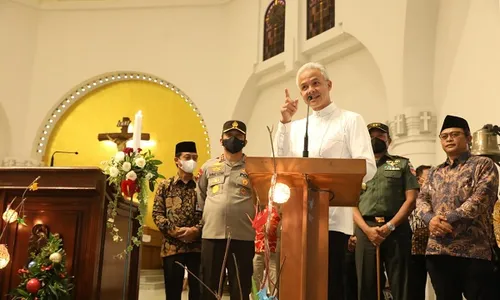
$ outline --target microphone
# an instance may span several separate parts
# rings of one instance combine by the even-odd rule
[[[54,163],[54,155],[57,153],[74,154],[76,155],[80,154],[78,152],[64,151],[54,151],[51,157],[50,167],[53,167]]]
[[[309,157],[308,144],[308,125],[309,119],[310,101],[312,100],[312,96],[308,96],[307,101],[307,110],[306,123],[306,127],[304,139],[304,144],[303,157]]]

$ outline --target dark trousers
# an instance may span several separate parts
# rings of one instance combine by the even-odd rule
[[[411,255],[410,275],[409,286],[410,291],[409,296],[410,294],[410,299],[415,300],[425,300],[425,294],[427,279],[427,275],[426,260],[425,255]]]
[[[445,255],[434,255],[426,257],[426,264],[437,299],[438,300],[462,300],[462,293],[467,300],[491,300],[498,299],[494,294],[494,290],[499,283],[493,281],[493,265],[490,261],[477,259],[447,256]]]
[[[176,263],[176,261],[187,267],[194,274],[199,278],[200,262],[200,253],[183,253],[165,257],[163,259],[165,287],[166,298],[169,300],[181,300],[184,276],[185,272],[184,268]],[[189,300],[200,300],[200,282],[190,274],[188,275],[189,295]]]
[[[346,249],[345,254],[345,266],[344,289],[344,300],[358,300],[357,291],[357,278],[355,260],[355,253],[350,251]]]
[[[380,246],[380,264],[381,292],[380,299],[384,299],[383,293],[384,285],[384,266],[387,273],[392,295],[394,300],[408,300],[409,288],[408,290],[409,278],[409,271],[411,255],[411,230],[408,222],[406,222],[397,227],[395,231],[390,234]],[[364,300],[377,300],[376,253],[376,248],[369,240],[362,230],[356,227],[355,232],[357,238],[357,242],[355,251],[358,286],[358,298]],[[380,225],[370,221],[366,221],[369,226],[378,226]]]
[[[230,296],[230,300],[247,300],[251,291],[252,286],[253,264],[253,259],[255,252],[254,241],[231,240],[227,257],[226,266],[228,273]],[[221,271],[227,243],[227,240],[202,239],[201,268],[202,281],[213,291],[218,293]],[[202,300],[212,300],[216,299],[213,294],[204,288],[202,292]],[[237,269],[234,262],[233,253],[236,258]],[[241,284],[241,292],[240,290],[238,282]],[[243,299],[239,296],[242,295]]]
[[[344,290],[345,256],[349,235],[340,232],[334,231],[329,231],[329,253],[328,276],[328,300],[344,300],[345,294]]]

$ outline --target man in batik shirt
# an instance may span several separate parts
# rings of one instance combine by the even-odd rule
[[[177,175],[164,181],[159,184],[154,201],[152,216],[155,223],[163,235],[161,254],[163,261],[166,296],[168,300],[181,300],[185,272],[182,266],[178,265],[176,261],[186,266],[190,271],[199,276],[201,243],[200,237],[201,229],[202,206],[198,204],[196,186],[193,175],[198,157],[195,142],[181,142],[176,145],[174,161],[177,167]],[[189,300],[200,300],[200,283],[190,274],[188,278],[189,292]]]
[[[439,135],[442,147],[448,157],[445,162],[430,170],[428,177],[422,188],[417,200],[417,206],[418,214],[429,227],[430,235],[426,252],[426,264],[438,300],[461,300],[463,295],[468,299],[500,299],[493,295],[494,285],[499,283],[492,282],[494,267],[492,260],[492,245],[493,241],[492,218],[493,208],[498,190],[498,172],[493,161],[489,158],[470,155],[469,146],[472,139],[468,123],[465,119],[454,116],[446,116]]]

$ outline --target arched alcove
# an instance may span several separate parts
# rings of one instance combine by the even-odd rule
[[[41,127],[33,150],[46,165],[50,164],[51,155],[56,151],[78,151],[79,155],[57,154],[54,166],[99,166],[102,161],[114,156],[117,150],[117,145],[110,141],[99,142],[97,138],[98,134],[120,132],[121,128],[117,127],[118,121],[125,117],[129,117],[133,123],[136,112],[141,110],[143,115],[142,132],[150,134],[150,141],[143,141],[140,147],[152,150],[156,157],[163,162],[159,169],[160,173],[168,177],[176,175],[176,168],[173,162],[176,143],[187,140],[196,141],[200,164],[210,158],[210,144],[208,132],[202,116],[190,98],[174,85],[162,79],[146,74],[126,72],[116,72],[98,76],[82,83],[71,89],[53,109]],[[155,227],[149,213],[145,223],[151,227]],[[150,211],[153,201],[149,201]],[[149,200],[153,199],[152,192]]]

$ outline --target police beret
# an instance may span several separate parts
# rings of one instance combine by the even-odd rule
[[[243,122],[236,120],[231,120],[226,122],[225,122],[223,126],[223,131],[221,132],[225,133],[231,130],[237,130],[244,134],[246,134],[246,126]]]

